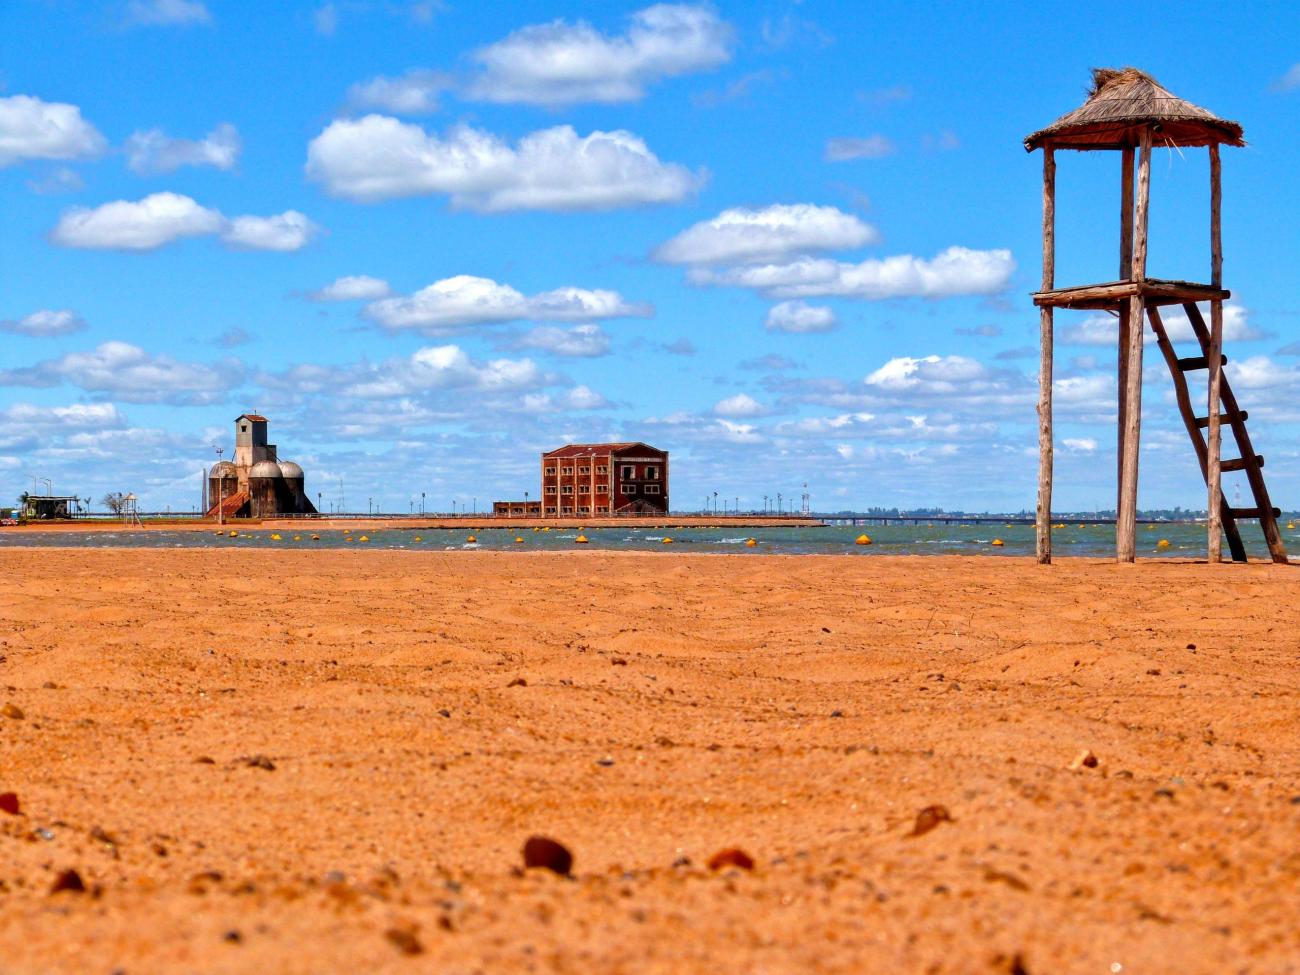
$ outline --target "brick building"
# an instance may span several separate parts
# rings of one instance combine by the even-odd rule
[[[572,444],[541,454],[542,510],[544,517],[571,517],[628,514],[661,514],[669,511],[668,453],[639,442],[634,443]]]

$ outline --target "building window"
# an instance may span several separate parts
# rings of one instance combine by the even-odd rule
[[[547,514],[556,514],[556,507],[552,506],[548,506],[546,509]]]
[[[548,485],[545,489],[547,495],[552,495],[556,494],[556,485]]]
[[[644,485],[644,493],[649,494],[658,495],[660,492],[660,486],[656,484]]]
[[[623,465],[621,469],[621,478],[625,480],[635,479],[635,465]]]
[[[636,485],[625,485],[622,490],[623,494],[630,496],[636,493]]]
[[[544,468],[544,476],[554,476],[556,472],[556,468],[553,466]]]
[[[608,485],[603,483],[598,483],[596,487],[596,493],[604,494],[608,492]]]
[[[590,466],[584,466],[579,468],[579,474],[584,475],[590,474]]]
[[[608,474],[608,465],[598,465],[596,469],[597,474],[602,474],[600,475]]]
[[[656,466],[647,466],[646,471],[646,478],[653,480],[658,480],[660,476],[660,469]]]
[[[579,513],[583,514],[587,514],[590,510],[588,506],[580,506],[578,509]]]
[[[573,494],[573,485],[563,485],[561,493],[567,495]]]
[[[590,486],[587,484],[583,484],[579,486],[579,493],[584,494],[590,494]]]

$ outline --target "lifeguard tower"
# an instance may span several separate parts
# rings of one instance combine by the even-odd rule
[[[1254,452],[1246,428],[1247,412],[1240,408],[1222,371],[1223,303],[1231,294],[1222,285],[1220,145],[1244,146],[1242,128],[1172,94],[1147,74],[1134,68],[1094,70],[1092,89],[1083,105],[1025,139],[1026,151],[1043,150],[1043,266],[1041,290],[1032,296],[1040,311],[1041,351],[1039,405],[1040,465],[1037,510],[1037,557],[1040,564],[1051,562],[1053,319],[1055,308],[1104,310],[1118,317],[1118,479],[1116,553],[1120,562],[1134,562],[1143,357],[1144,318],[1148,319],[1173,379],[1177,403],[1208,487],[1208,555],[1212,564],[1221,560],[1221,537],[1226,535],[1233,561],[1246,561],[1238,522],[1257,518],[1274,563],[1288,561],[1262,474],[1264,458]],[[1061,288],[1055,286],[1055,153],[1057,149],[1119,151],[1121,166],[1119,280]],[[1209,284],[1147,277],[1147,251],[1152,147],[1208,147],[1210,182],[1210,280]],[[1200,347],[1198,355],[1179,358],[1162,323],[1160,307],[1182,305]],[[1243,471],[1255,500],[1253,508],[1231,508],[1222,496],[1221,473]],[[1198,417],[1188,376],[1203,370],[1208,374],[1206,415]],[[1227,422],[1239,449],[1237,458],[1220,459],[1221,424]],[[1210,321],[1208,328],[1198,305],[1209,303]]]

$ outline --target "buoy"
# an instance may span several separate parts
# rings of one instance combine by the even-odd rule
[[[539,532],[540,530],[541,529],[535,526],[532,528],[533,532]]]
[[[1294,522],[1288,522],[1286,526],[1287,530],[1294,530],[1296,526]]]
[[[229,533],[229,537],[238,537],[238,531],[232,529]]]
[[[1168,539],[1161,538],[1157,543],[1156,548],[1160,550],[1168,549],[1170,547],[1170,543]]]
[[[667,545],[673,543],[673,539],[670,537],[666,537],[662,539],[662,544]]]
[[[1063,523],[1062,523],[1051,526],[1055,529],[1063,529],[1067,526]]]
[[[872,540],[869,535],[864,533],[857,537],[854,544],[861,545],[868,545],[872,544]]]
[[[317,534],[313,534],[311,537],[312,540],[320,540],[320,536]]]
[[[361,535],[358,541],[363,542],[367,542],[369,541],[369,537],[365,535]]]
[[[992,540],[991,545],[997,547],[1004,546],[1004,542],[1000,538],[996,538]]]
[[[543,528],[543,532],[548,532],[552,529],[548,526]]]
[[[575,539],[575,544],[587,544],[588,540],[585,535],[579,534]]]
[[[421,542],[422,540],[422,536],[415,536],[414,539],[415,542]]]
[[[750,538],[744,543],[748,547],[756,547],[757,543],[756,539]]]
[[[269,539],[278,541],[282,539],[281,535],[277,533],[273,533]]]
[[[1146,530],[1150,531],[1154,531],[1156,526],[1153,524],[1149,524],[1147,525],[1146,526]]]
[[[471,534],[466,539],[467,543],[472,544],[476,544],[477,540],[475,535]]]
[[[521,536],[516,536],[514,540],[515,544],[522,544],[524,540]]]

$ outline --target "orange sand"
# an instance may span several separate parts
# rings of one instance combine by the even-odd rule
[[[785,557],[753,555],[51,550],[0,550],[0,701],[26,713],[0,719],[0,792],[17,792],[23,814],[0,814],[0,973],[566,972],[570,973],[787,972],[1274,973],[1300,970],[1300,574],[1288,567],[1068,561],[1046,569],[1015,559]],[[574,879],[518,869],[524,839],[537,832],[563,841],[575,854]],[[734,845],[755,858],[755,870],[708,870],[709,856]],[[908,838],[918,810],[942,803],[954,820]],[[68,867],[85,879],[87,893],[47,893]],[[1067,768],[1084,748],[1098,756],[1097,768]]]

